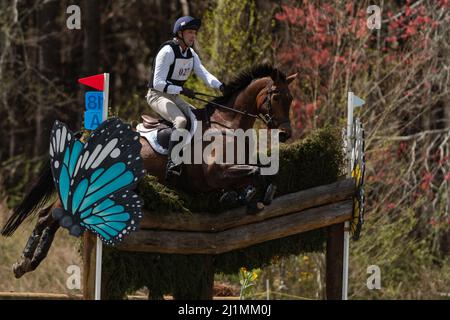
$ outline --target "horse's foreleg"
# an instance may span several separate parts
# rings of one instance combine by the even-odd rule
[[[276,191],[276,186],[269,181],[266,176],[260,175],[260,167],[249,165],[233,165],[229,166],[222,166],[220,171],[216,168],[210,172],[215,171],[215,180],[225,184],[234,188],[240,188],[245,187],[244,191],[242,191],[238,198],[248,205],[249,212],[257,212],[263,209],[264,205],[268,205],[271,203]],[[236,192],[234,191],[228,191],[220,198],[225,201],[232,198]],[[253,199],[256,192],[256,188],[260,188],[263,192],[261,199]]]
[[[276,185],[268,179],[268,176],[259,174],[258,174],[254,176],[253,184],[261,188],[264,192],[261,199],[260,199],[263,203],[265,205],[269,205],[272,201],[277,189]]]
[[[259,185],[260,177],[260,171],[259,167],[250,165],[217,165],[208,167],[206,176],[208,180],[216,183],[215,188],[230,189],[223,194],[220,200],[222,202],[231,202],[238,201],[246,205],[248,213],[256,213],[262,210],[265,207],[263,203],[255,199],[256,189]],[[243,189],[239,194],[235,191],[239,189]]]

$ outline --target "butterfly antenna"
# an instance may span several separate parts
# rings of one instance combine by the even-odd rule
[[[49,159],[46,159],[37,181],[26,195],[22,203],[17,207],[15,209],[13,213],[7,221],[1,231],[1,235],[6,236],[11,236],[23,221],[28,217],[36,214],[42,206],[44,206],[55,191]]]

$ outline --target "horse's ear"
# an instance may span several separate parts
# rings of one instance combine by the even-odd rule
[[[298,73],[294,73],[296,74],[291,75],[286,78],[286,81],[288,85],[297,78]]]

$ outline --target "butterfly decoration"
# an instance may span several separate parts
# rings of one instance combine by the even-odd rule
[[[144,175],[143,162],[140,155],[141,145],[139,141],[139,134],[131,130],[131,126],[116,118],[110,118],[105,121],[94,131],[90,135],[84,144],[69,129],[66,124],[56,120],[52,128],[50,142],[50,160],[53,179],[63,208],[55,208],[52,212],[52,216],[59,221],[61,226],[68,229],[71,235],[79,236],[87,229],[98,235],[105,244],[114,245],[122,241],[125,236],[131,232],[137,230],[142,215],[141,211],[142,201],[138,195],[132,191]]]
[[[355,179],[356,189],[355,195],[353,201],[353,214],[351,222],[351,231],[353,240],[358,240],[360,236],[361,231],[364,220],[365,202],[364,185],[365,163],[365,156],[364,151],[365,149],[364,132],[362,125],[358,117],[353,124],[353,133],[354,141],[352,153],[352,177]]]

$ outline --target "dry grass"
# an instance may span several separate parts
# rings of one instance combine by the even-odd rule
[[[20,257],[27,240],[34,226],[35,221],[30,221],[23,224],[12,237],[8,238],[0,237],[0,291],[27,292],[39,292],[54,293],[77,294],[82,292],[79,290],[69,290],[66,286],[66,280],[71,275],[65,272],[69,265],[78,265],[82,269],[81,257],[78,253],[78,243],[77,239],[68,235],[67,230],[59,230],[56,235],[53,243],[47,257],[35,271],[25,275],[20,279],[16,279],[12,271],[12,266]],[[7,213],[4,206],[0,205],[0,223],[4,223],[6,219]]]

